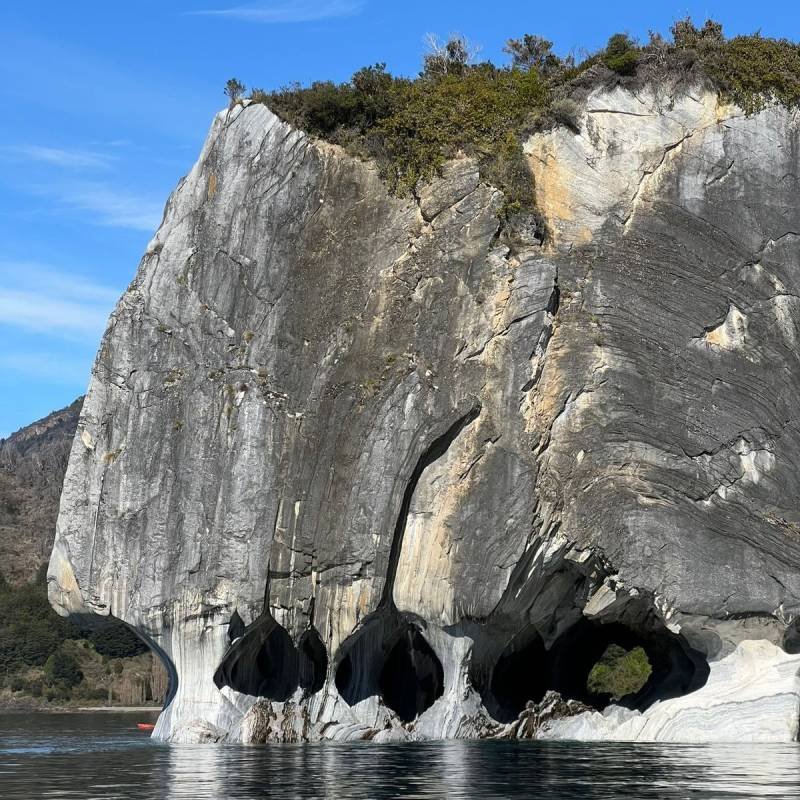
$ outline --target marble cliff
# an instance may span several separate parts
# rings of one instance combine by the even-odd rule
[[[800,359],[800,142],[797,113],[775,106],[749,116],[701,88],[669,98],[617,89],[591,92],[582,108],[579,133],[562,127],[534,135],[525,144],[547,237],[523,216],[501,224],[502,194],[482,181],[470,159],[455,160],[410,198],[391,197],[373,167],[292,128],[261,105],[236,106],[217,115],[198,162],[172,195],[135,278],[112,315],[93,372],[70,457],[49,573],[50,600],[59,611],[116,615],[157,649],[172,674],[172,691],[154,735],[173,740],[267,741],[522,736],[695,741],[795,739],[800,709],[800,570]],[[588,707],[587,673],[609,642],[644,646],[654,670],[646,686],[623,706]]]

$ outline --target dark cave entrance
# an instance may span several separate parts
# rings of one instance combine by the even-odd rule
[[[299,684],[307,697],[323,689],[327,673],[328,665],[327,652],[319,634],[315,628],[309,628],[300,639],[299,650],[300,661],[299,668]]]
[[[370,696],[379,695],[387,706],[394,711],[403,722],[410,722],[429,708],[444,692],[444,672],[440,661],[418,628],[409,622],[377,618],[362,629],[349,644],[337,667],[335,679],[338,692],[349,705],[353,705]]]
[[[484,693],[484,703],[492,716],[502,722],[511,722],[517,717],[529,701],[540,702],[548,688],[547,655],[542,639],[531,629],[514,639],[497,661],[491,674],[488,692]]]
[[[273,620],[243,636],[226,656],[215,675],[215,682],[218,687],[228,686],[238,692],[284,702],[293,694],[298,684],[299,674],[299,660],[297,651],[287,631]]]
[[[589,679],[596,664],[601,661],[610,646],[629,652],[640,648],[645,655],[649,671],[639,689],[620,698],[615,702],[626,707],[643,710],[657,701],[685,695],[703,686],[707,680],[709,669],[704,657],[688,645],[684,638],[666,628],[663,624],[634,627],[617,622],[603,624],[582,618],[555,642],[548,655],[549,669],[552,687],[565,697],[581,701],[600,710],[612,702],[613,692],[598,692],[589,688]]]
[[[444,678],[442,665],[431,648],[419,632],[414,627],[410,626],[404,630],[399,639],[389,653],[379,675],[379,685],[385,704],[397,713],[402,721],[410,722],[430,707],[443,693]]]
[[[215,673],[214,680],[218,688],[227,686],[241,693],[282,702],[289,700],[300,686],[307,696],[321,689],[324,684],[327,667],[327,654],[318,633],[313,628],[306,631],[301,638],[299,647],[295,646],[287,630],[270,617],[263,617],[254,623],[250,630],[242,634],[238,615],[235,611],[230,624],[234,642]]]
[[[661,625],[649,625],[635,628],[617,622],[602,624],[582,617],[547,649],[535,630],[528,629],[511,641],[494,664],[486,691],[482,692],[484,703],[492,716],[502,722],[509,722],[516,718],[529,702],[539,702],[548,690],[557,691],[562,697],[579,701],[594,708],[603,709],[612,702],[642,711],[657,701],[688,694],[705,685],[709,670],[705,657],[690,647],[684,638]],[[612,668],[603,675],[598,676],[597,664]]]
[[[785,630],[782,643],[783,649],[789,654],[796,654],[800,653],[800,618],[792,621]]]

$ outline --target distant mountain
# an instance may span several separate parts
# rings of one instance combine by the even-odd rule
[[[9,583],[17,585],[32,580],[42,564],[47,562],[53,541],[61,489],[71,446],[83,401],[82,396],[67,407],[53,412],[44,418],[21,429],[5,439],[0,439],[0,572]]]

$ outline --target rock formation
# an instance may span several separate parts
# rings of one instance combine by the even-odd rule
[[[578,127],[535,134],[525,145],[547,234],[543,244],[524,215],[501,222],[502,194],[481,182],[474,162],[460,158],[407,200],[390,196],[373,167],[289,127],[262,105],[237,106],[217,116],[198,162],[167,203],[164,219],[104,336],[70,456],[49,575],[51,602],[64,613],[85,610],[121,617],[156,647],[170,670],[174,688],[155,735],[174,740],[393,739],[521,735],[710,740],[795,738],[798,727],[798,600],[800,589],[798,337],[800,318],[800,145],[797,114],[775,106],[749,116],[702,89],[669,96],[600,89],[587,97]],[[609,643],[644,646],[653,668],[651,679],[626,705],[558,721],[530,709],[539,700],[581,712],[588,672]]]

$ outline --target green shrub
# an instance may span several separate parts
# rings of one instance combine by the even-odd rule
[[[503,50],[511,56],[512,66],[527,70],[536,69],[543,77],[552,76],[563,70],[574,66],[574,60],[571,56],[563,60],[553,53],[552,49],[553,43],[542,37],[526,33],[521,39],[509,39]]]
[[[610,37],[602,57],[602,61],[608,68],[621,75],[631,75],[635,72],[639,57],[639,50],[636,45],[627,34],[617,33]]]
[[[44,696],[47,701],[56,703],[66,701],[71,698],[71,691],[60,683],[44,689]]]
[[[74,687],[83,680],[83,674],[80,669],[80,665],[74,656],[60,648],[47,659],[44,669],[44,677],[47,684],[53,686]]]
[[[521,151],[521,133],[532,112],[537,108],[546,107],[549,102],[549,90],[536,71],[502,70],[488,64],[481,64],[470,68],[462,75],[448,74],[436,79],[404,82],[398,86],[394,112],[375,127],[387,160],[382,170],[391,187],[402,192],[413,188],[419,179],[431,177],[444,161],[461,151],[475,157],[486,166],[507,154],[511,135],[514,139],[514,147]]]
[[[88,639],[94,647],[97,653],[106,658],[123,658],[130,657],[144,653],[148,651],[148,647],[128,626],[116,619],[95,619],[85,626],[78,628],[78,634]]]
[[[254,94],[252,99],[268,103],[273,111],[301,129],[341,144],[360,155],[374,158],[393,191],[403,194],[412,189],[420,179],[432,177],[445,161],[461,151],[476,157],[490,173],[503,174],[497,160],[507,159],[510,139],[521,156],[521,133],[535,110],[549,107],[550,90],[537,70],[503,69],[484,63],[475,65],[463,64],[463,69],[429,73],[415,80],[395,78],[386,73],[383,63],[361,69],[346,85],[320,81],[307,88],[291,87],[268,95]],[[511,191],[531,202],[532,194],[518,186]]]
[[[587,688],[592,694],[609,695],[616,700],[639,691],[651,676],[652,668],[645,652],[640,646],[628,651],[618,645],[610,644],[591,671],[587,680]]]
[[[551,113],[555,121],[571,129],[576,132],[580,132],[580,119],[581,111],[579,106],[575,101],[570,98],[560,98],[553,101],[551,108]]]
[[[736,37],[715,46],[703,49],[699,56],[706,72],[720,88],[723,95],[750,113],[760,110],[768,101],[773,100],[789,108],[800,106],[800,47],[791,41],[762,38],[758,35]]]
[[[709,45],[722,45],[725,41],[722,25],[712,20],[706,20],[703,27],[698,29],[689,16],[676,22],[671,29],[674,44],[677,48],[686,49],[702,48]]]
[[[72,695],[74,697],[78,697],[84,700],[91,701],[106,701],[108,696],[108,690],[100,687],[95,687],[93,688],[82,684],[73,690]]]
[[[776,102],[788,108],[800,107],[800,46],[786,39],[767,39],[758,33],[726,39],[721,24],[709,19],[699,29],[688,17],[675,23],[672,29],[672,44],[667,43],[658,36],[651,36],[650,44],[641,49],[640,63],[652,61],[655,56],[662,66],[662,72],[676,74],[692,72],[709,80],[726,99],[737,104],[748,114],[756,112],[770,102]],[[652,80],[658,80],[658,75],[651,75]]]
[[[572,57],[558,58],[548,40],[530,33],[508,41],[505,50],[511,57],[511,65],[500,68],[488,62],[472,63],[470,45],[461,37],[452,37],[443,45],[433,40],[419,77],[412,79],[393,77],[382,63],[360,69],[347,83],[316,82],[305,88],[295,85],[273,92],[255,89],[250,100],[269,105],[275,113],[299,128],[338,144],[359,157],[374,159],[393,193],[403,194],[413,190],[417,182],[436,173],[445,161],[461,151],[478,159],[482,177],[507,193],[507,209],[532,209],[532,184],[522,152],[523,139],[539,125],[551,121],[578,130],[579,107],[570,94],[611,81],[633,84],[668,80],[709,80],[722,94],[751,113],[772,99],[792,108],[800,105],[800,51],[795,43],[752,35],[726,40],[720,24],[710,20],[699,28],[688,18],[674,24],[671,42],[656,33],[642,47],[625,34],[612,35],[604,49],[576,64]]]

